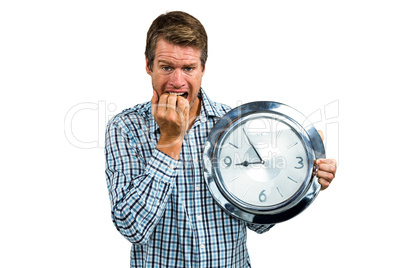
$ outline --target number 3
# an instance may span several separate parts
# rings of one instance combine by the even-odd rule
[[[304,166],[303,162],[303,158],[301,157],[295,157],[300,160],[298,163],[300,166],[295,166],[294,168],[298,169],[302,169]]]

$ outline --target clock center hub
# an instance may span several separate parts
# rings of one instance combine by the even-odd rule
[[[274,180],[280,174],[282,170],[286,168],[285,158],[280,156],[272,150],[267,150],[268,148],[258,150],[263,154],[261,162],[255,154],[254,150],[251,148],[246,151],[246,154],[253,157],[250,158],[250,162],[255,164],[250,164],[247,168],[249,169],[247,173],[257,181],[262,182],[266,182]]]

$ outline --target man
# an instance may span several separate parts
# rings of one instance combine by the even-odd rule
[[[146,53],[146,71],[152,78],[153,96],[150,102],[137,105],[117,115],[109,122],[106,135],[106,169],[107,181],[111,202],[113,222],[122,235],[132,243],[131,258],[131,267],[250,267],[246,244],[246,227],[259,233],[269,230],[273,226],[265,225],[247,224],[228,215],[214,202],[202,177],[203,172],[202,159],[204,144],[213,126],[231,108],[211,101],[201,87],[207,56],[207,35],[201,23],[190,15],[183,12],[172,12],[159,16],[152,24],[147,34]],[[334,177],[336,170],[335,160],[318,160],[319,167],[318,174],[323,189],[327,188]]]

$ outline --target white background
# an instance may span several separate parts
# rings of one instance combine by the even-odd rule
[[[321,193],[309,209],[294,219],[278,225],[264,235],[249,234],[248,246],[253,267],[401,267],[401,185],[401,149],[399,92],[402,88],[402,9],[399,1],[200,1],[19,1],[2,1],[0,5],[1,175],[0,199],[1,217],[0,240],[1,248],[0,267],[129,267],[130,244],[115,230],[110,217],[110,207],[104,172],[103,136],[106,122],[110,116],[137,103],[148,101],[152,95],[150,79],[145,70],[144,52],[146,31],[155,17],[168,10],[184,10],[197,17],[204,25],[209,35],[209,54],[203,86],[213,100],[234,106],[256,100],[272,100],[286,103],[313,117],[316,124],[326,134],[327,156],[339,160],[338,176],[329,189]]]

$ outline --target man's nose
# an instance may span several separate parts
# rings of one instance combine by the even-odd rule
[[[182,71],[177,69],[172,74],[170,80],[171,85],[175,88],[180,88],[184,86],[185,85],[185,81],[184,78]]]

